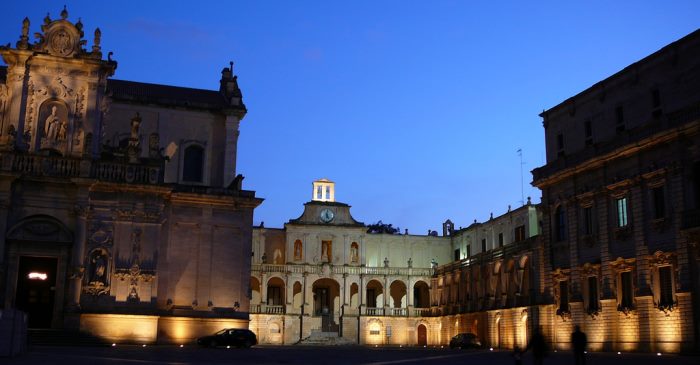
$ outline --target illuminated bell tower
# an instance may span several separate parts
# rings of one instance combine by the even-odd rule
[[[335,183],[325,178],[317,180],[312,183],[313,187],[312,194],[312,201],[325,202],[335,202],[334,184]]]

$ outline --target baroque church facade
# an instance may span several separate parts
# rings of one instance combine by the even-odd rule
[[[82,22],[70,22],[65,7],[58,19],[44,18],[34,43],[29,40],[30,20],[24,19],[16,46],[0,46],[0,53],[6,65],[0,69],[0,307],[27,311],[30,328],[74,328],[114,340],[182,342],[224,327],[248,327],[248,285],[253,209],[262,202],[253,191],[242,190],[242,176],[236,174],[236,153],[239,125],[246,112],[232,67],[222,70],[219,91],[201,90],[112,79],[118,63],[102,53],[100,29],[94,30],[91,48],[87,48]]]

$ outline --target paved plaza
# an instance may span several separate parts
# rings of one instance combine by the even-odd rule
[[[35,347],[25,354],[11,359],[0,358],[0,363],[15,364],[165,364],[330,364],[338,365],[347,364],[379,365],[384,364],[424,364],[428,363],[451,364],[483,364],[494,365],[515,363],[509,352],[503,351],[473,350],[452,350],[445,348],[377,348],[360,346],[338,347],[258,346],[248,350],[219,348],[215,349],[186,346],[182,348],[174,346],[152,346],[146,347],[121,345],[112,347]],[[700,364],[700,357],[693,356],[640,354],[591,353],[587,364],[601,365],[646,364]],[[545,364],[573,364],[571,353],[553,353],[545,360]],[[526,356],[523,364],[532,364],[531,356]]]

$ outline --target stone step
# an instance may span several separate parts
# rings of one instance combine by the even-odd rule
[[[304,346],[343,346],[356,345],[355,341],[350,340],[342,337],[338,337],[338,332],[328,332],[312,331],[310,336],[297,343],[297,345]]]

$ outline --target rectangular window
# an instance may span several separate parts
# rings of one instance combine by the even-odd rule
[[[593,231],[593,218],[592,207],[587,207],[583,208],[583,234],[586,235],[592,235]]]
[[[633,309],[633,297],[632,272],[630,271],[620,272],[620,283],[621,287],[620,289],[621,297],[619,302],[621,308]]]
[[[591,145],[593,141],[592,136],[592,125],[591,120],[586,120],[584,124],[585,134],[585,144],[587,145]]]
[[[616,117],[616,131],[618,134],[624,131],[625,130],[624,113],[623,108],[622,106],[618,106],[615,111]]]
[[[270,305],[280,305],[282,304],[281,295],[281,287],[272,286],[268,287],[268,291],[267,304]]]
[[[566,213],[563,207],[559,206],[555,212],[556,218],[555,227],[556,241],[562,241],[566,240],[567,235],[566,234]]]
[[[664,266],[659,268],[659,287],[660,291],[659,300],[659,306],[664,307],[669,307],[673,306],[673,287],[672,270],[671,266]]]
[[[665,202],[664,191],[663,186],[659,186],[652,189],[653,210],[654,214],[654,219],[660,219],[665,217]]]
[[[460,251],[461,250],[458,249],[454,250],[454,261],[459,261],[461,259],[460,256]]]
[[[660,97],[660,93],[658,89],[653,89],[652,92],[652,108],[658,108],[661,106]]]
[[[565,313],[569,312],[569,295],[568,280],[559,281],[559,308],[558,313]]]
[[[486,252],[486,239],[482,239],[482,252]]]
[[[319,186],[317,188],[317,199],[321,200],[323,198],[322,195],[322,188],[323,187]]]
[[[471,246],[469,245],[466,246],[466,251],[467,257],[468,259],[471,255]]]
[[[326,198],[324,199],[329,200],[330,200],[330,186],[326,186],[326,187],[325,191],[326,189],[325,195],[326,193]]]
[[[596,312],[600,309],[599,305],[598,282],[598,278],[594,276],[590,276],[587,280],[588,286],[588,312]]]
[[[517,242],[525,240],[525,227],[526,226],[522,225],[515,228],[515,241]]]
[[[499,233],[498,239],[499,245],[499,247],[503,247],[504,242],[503,237],[503,233]]]
[[[561,133],[560,132],[557,136],[557,152],[558,156],[563,156],[564,154],[564,143],[563,134]]]
[[[628,209],[626,196],[622,198],[616,199],[617,217],[617,227],[626,227],[628,224]]]
[[[376,307],[376,302],[375,289],[367,289],[366,292],[367,297],[366,298],[367,303],[367,307],[374,308]]]

